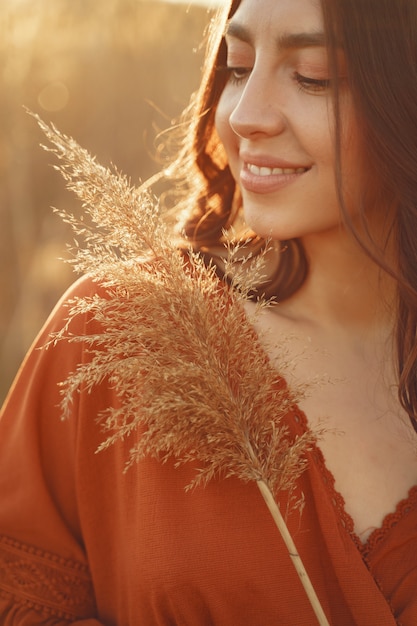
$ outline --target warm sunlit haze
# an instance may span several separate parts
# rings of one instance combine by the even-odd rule
[[[0,249],[2,271],[0,275],[0,402],[4,396],[23,356],[58,297],[75,277],[70,267],[59,259],[66,256],[66,243],[73,239],[70,230],[52,211],[51,206],[77,212],[79,208],[58,174],[52,168],[53,158],[39,147],[43,137],[35,122],[24,111],[25,106],[73,137],[106,165],[112,162],[130,177],[135,184],[153,174],[159,167],[154,158],[156,137],[159,131],[166,129],[187,103],[190,94],[198,85],[203,53],[203,34],[210,17],[210,9],[218,2],[189,0],[177,3],[166,0],[1,0],[0,5],[0,81],[1,142],[0,163]]]

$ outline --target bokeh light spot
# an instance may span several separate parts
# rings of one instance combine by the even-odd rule
[[[69,99],[69,91],[66,85],[62,82],[58,81],[54,81],[45,86],[40,92],[38,96],[38,102],[42,109],[49,112],[55,112],[64,109],[68,103]]]

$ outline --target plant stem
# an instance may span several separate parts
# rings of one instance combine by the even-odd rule
[[[286,546],[295,568],[319,623],[322,626],[330,626],[313,586],[287,526],[283,518],[279,508],[268,486],[263,480],[258,480],[257,484]]]

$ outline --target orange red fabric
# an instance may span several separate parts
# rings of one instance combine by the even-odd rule
[[[256,485],[232,479],[213,481],[205,488],[186,493],[184,489],[196,469],[189,465],[178,469],[148,459],[123,472],[133,440],[126,440],[96,454],[97,447],[104,437],[96,418],[99,412],[116,401],[106,385],[89,393],[84,390],[74,399],[72,418],[61,421],[59,383],[88,356],[80,343],[63,342],[43,350],[50,333],[62,327],[68,310],[60,302],[27,357],[5,405],[0,420],[0,625],[5,626],[100,626],[312,626],[316,621],[284,546]],[[415,626],[417,622],[417,487],[371,536],[365,547],[360,544],[318,448],[311,452],[308,467],[299,481],[296,495],[304,497],[304,508],[287,511],[288,524],[327,616],[332,626]],[[296,407],[286,417],[294,434],[306,428],[305,417]],[[85,278],[72,288],[65,298],[93,293],[98,288]],[[77,334],[94,331],[94,323],[78,317],[72,330]],[[282,511],[287,512],[286,495],[279,496]]]

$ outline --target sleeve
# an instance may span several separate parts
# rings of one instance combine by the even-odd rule
[[[56,307],[27,356],[9,393],[0,416],[0,622],[2,626],[62,626],[72,624],[79,626],[98,626],[93,586],[84,549],[77,507],[76,479],[77,427],[76,410],[72,418],[64,421],[60,417],[59,382],[65,379],[81,360],[82,347],[79,343],[59,342],[54,347],[44,348],[51,333],[63,327],[68,313],[65,300],[95,288],[91,281],[84,279],[76,283]],[[85,321],[79,319],[75,331],[79,334]]]

